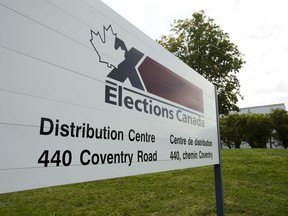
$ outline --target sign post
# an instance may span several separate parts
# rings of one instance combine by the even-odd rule
[[[0,43],[0,99],[1,103],[0,118],[0,193],[2,193],[88,181],[210,165],[215,165],[215,180],[219,173],[217,166],[221,166],[219,148],[219,136],[216,99],[216,92],[213,85],[100,1],[73,1],[68,4],[64,1],[40,1],[7,1],[0,3],[1,30]]]
[[[215,184],[216,202],[217,216],[223,216],[225,215],[224,198],[224,191],[222,173],[222,168],[221,149],[220,130],[219,120],[219,116],[217,90],[216,85],[215,87],[215,95],[216,101],[215,99],[216,104],[217,112],[216,112],[218,136],[218,140],[219,158],[219,164],[214,165],[214,174]]]

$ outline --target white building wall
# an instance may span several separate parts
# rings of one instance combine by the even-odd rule
[[[275,109],[281,109],[286,110],[284,102],[279,104],[265,105],[261,106],[249,107],[244,108],[240,108],[240,110],[239,114],[247,114],[251,113],[260,114],[265,114],[270,113]]]

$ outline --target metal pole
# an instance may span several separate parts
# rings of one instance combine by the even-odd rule
[[[214,165],[214,174],[215,184],[216,202],[217,216],[223,216],[225,215],[224,200],[224,190],[223,186],[222,169],[221,149],[220,131],[219,116],[218,101],[217,92],[217,88],[215,85],[215,93],[216,113],[217,128],[218,140],[218,144],[219,160],[219,164]]]

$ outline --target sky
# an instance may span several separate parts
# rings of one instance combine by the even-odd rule
[[[191,18],[193,13],[204,9],[206,15],[214,20],[215,23],[225,32],[229,34],[230,41],[238,46],[239,51],[244,54],[244,59],[246,63],[237,75],[241,86],[240,90],[245,100],[240,99],[237,104],[240,108],[267,105],[272,104],[285,103],[286,109],[288,109],[288,72],[287,68],[288,60],[288,4],[286,0],[254,0],[252,1],[244,0],[145,0],[139,1],[133,0],[101,0],[106,4],[151,38],[155,40],[160,38],[160,36],[169,34],[170,26],[174,20],[180,19]]]

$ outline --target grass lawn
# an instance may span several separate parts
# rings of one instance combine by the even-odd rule
[[[76,184],[4,194],[0,194],[0,215],[99,215],[164,215],[216,215],[216,211],[213,166],[203,167],[159,173]],[[273,149],[235,149],[222,151],[223,170],[225,205],[226,215],[251,215],[284,216],[288,215],[288,150],[281,149],[277,150]]]

